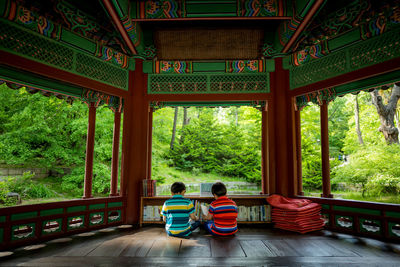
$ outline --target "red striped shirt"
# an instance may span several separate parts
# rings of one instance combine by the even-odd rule
[[[213,215],[213,223],[211,227],[212,232],[218,235],[229,235],[233,234],[237,232],[237,220],[236,220],[238,212],[237,206],[235,202],[231,200],[226,196],[221,196],[210,204],[209,213]]]

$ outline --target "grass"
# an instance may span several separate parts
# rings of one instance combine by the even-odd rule
[[[400,204],[400,195],[389,195],[373,196],[369,196],[367,195],[363,197],[361,192],[349,191],[332,191],[332,193],[335,199],[344,199],[362,201],[385,203]],[[315,191],[306,191],[304,192],[305,196],[311,196],[318,197],[320,196],[322,192],[320,190],[319,192]]]
[[[183,171],[167,166],[162,166],[158,172],[163,174],[159,176],[164,180],[161,182],[157,182],[158,185],[171,184],[177,181],[181,181],[185,183],[207,183],[219,181],[226,182],[246,182],[245,178],[234,177],[222,176],[219,174],[211,173],[191,172]]]

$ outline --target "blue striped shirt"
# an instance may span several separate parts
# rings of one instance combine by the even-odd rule
[[[170,199],[166,200],[163,206],[161,213],[164,216],[166,216],[166,224],[165,228],[169,235],[177,235],[186,236],[191,234],[190,228],[189,217],[190,214],[195,212],[194,206],[191,200],[183,197],[182,195],[175,195]]]

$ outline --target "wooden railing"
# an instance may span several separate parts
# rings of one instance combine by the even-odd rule
[[[324,198],[308,197],[298,196],[301,198],[309,199],[322,205],[322,215],[325,221],[325,228],[337,232],[347,233],[353,235],[369,237],[389,241],[400,242],[400,205],[396,204],[390,204],[370,202]]]
[[[119,225],[123,223],[125,219],[126,200],[122,197],[108,197],[106,198],[82,199],[42,204],[37,204],[3,208],[0,209],[0,250],[8,249],[14,247],[30,244],[64,236],[106,227]]]

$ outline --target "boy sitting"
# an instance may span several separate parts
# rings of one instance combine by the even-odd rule
[[[235,234],[237,231],[237,217],[238,211],[236,203],[228,198],[226,195],[227,191],[225,186],[222,182],[218,182],[212,185],[211,191],[215,199],[210,205],[209,210],[209,214],[205,219],[210,220],[215,219],[212,221],[206,221],[205,228],[213,235],[227,236]]]
[[[195,211],[194,206],[191,200],[183,197],[186,191],[185,183],[180,182],[174,182],[171,187],[172,198],[166,200],[162,208],[161,214],[163,215],[163,220],[166,224],[165,228],[168,235],[178,237],[185,237],[191,234],[193,230],[199,227],[200,223],[194,213]],[[189,217],[195,222],[192,223],[189,222]]]

